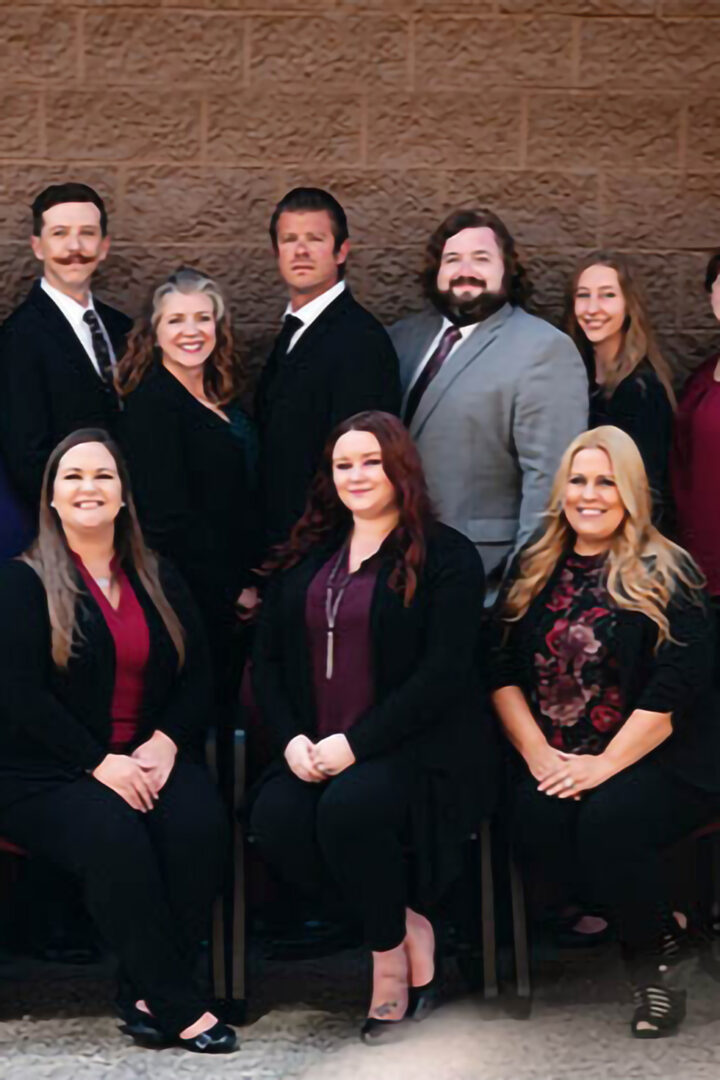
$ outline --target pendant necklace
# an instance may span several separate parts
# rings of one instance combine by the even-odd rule
[[[337,594],[333,600],[333,586],[348,547],[347,540],[343,545],[333,566],[326,585],[326,594],[325,609],[327,625],[326,664],[326,680],[332,679],[334,667],[334,646],[336,619],[345,591],[352,578],[352,574],[347,571],[343,580],[339,582]]]

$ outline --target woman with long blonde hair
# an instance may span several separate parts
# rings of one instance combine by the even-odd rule
[[[66,438],[51,452],[43,478],[37,540],[23,556],[0,567],[0,731],[0,834],[81,880],[89,913],[119,960],[122,974],[119,1001],[127,1035],[159,1046],[172,1043],[200,1053],[234,1050],[236,1035],[213,1015],[194,979],[194,968],[224,864],[225,815],[216,791],[197,757],[212,709],[210,666],[200,619],[178,574],[145,548],[123,459],[106,431],[82,428]]]
[[[585,258],[577,267],[570,280],[566,299],[565,330],[573,338],[585,360],[591,383],[589,426],[614,425],[625,431],[635,440],[644,462],[653,495],[656,521],[660,521],[669,496],[668,481],[668,459],[675,402],[670,369],[661,352],[653,331],[644,295],[630,261],[619,253],[599,251]]]
[[[689,555],[660,534],[651,521],[651,498],[641,457],[632,439],[616,427],[602,426],[576,437],[564,455],[555,478],[544,532],[519,555],[499,606],[499,641],[491,674],[492,700],[502,726],[516,752],[513,756],[512,812],[515,831],[523,853],[571,888],[576,867],[591,901],[604,906],[615,918],[637,1001],[631,1030],[637,1038],[658,1038],[675,1030],[685,1014],[685,999],[677,983],[687,967],[688,947],[683,933],[671,915],[663,887],[661,851],[709,818],[720,794],[720,742],[709,697],[712,683],[713,635],[701,576]]]

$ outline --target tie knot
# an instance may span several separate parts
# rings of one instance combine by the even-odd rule
[[[291,314],[287,314],[284,319],[283,326],[283,330],[287,333],[293,333],[304,325],[302,320],[296,316]]]
[[[443,336],[443,340],[449,342],[454,343],[459,340],[462,335],[462,331],[458,326],[452,325],[446,329]]]
[[[99,321],[97,315],[93,309],[87,309],[83,315],[83,320],[93,329],[99,327]]]

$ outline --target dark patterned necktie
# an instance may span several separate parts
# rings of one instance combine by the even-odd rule
[[[291,314],[285,316],[282,328],[276,340],[274,351],[278,361],[281,360],[288,354],[290,343],[296,331],[304,325],[302,320]]]
[[[461,338],[461,330],[455,326],[450,326],[445,330],[435,350],[426,363],[412,387],[408,396],[404,416],[405,425],[409,426],[425,391],[444,363],[456,342]]]
[[[83,319],[90,329],[93,349],[101,377],[107,385],[113,386],[113,369],[112,360],[105,335],[99,319],[94,310],[88,308],[83,315]]]

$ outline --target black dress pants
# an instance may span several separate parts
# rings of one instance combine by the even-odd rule
[[[407,871],[403,843],[407,830],[413,775],[412,770],[395,756],[356,763],[335,777],[323,783],[302,782],[283,765],[283,771],[270,776],[259,789],[251,813],[251,829],[265,858],[285,880],[294,884],[307,893],[316,895],[334,887],[363,925],[365,942],[372,951],[384,951],[398,946],[405,937],[405,909],[407,902]]]
[[[153,810],[144,814],[134,810],[115,792],[91,777],[84,777],[21,801],[0,812],[0,833],[29,851],[76,875],[82,882],[88,910],[120,962],[123,973],[168,1034],[176,1034],[201,1016],[207,1007],[194,982],[198,947],[207,929],[211,903],[220,886],[225,850],[227,822],[220,799],[203,767],[179,760],[168,779]]]
[[[525,770],[511,791],[513,832],[525,858],[559,881],[566,878],[568,865],[578,866],[589,899],[606,906],[617,918],[621,943],[628,958],[649,954],[658,948],[669,912],[662,855],[663,850],[701,826],[717,812],[718,800],[651,762],[645,759],[609,779],[598,787],[582,795],[580,802],[538,793],[536,780]]]

